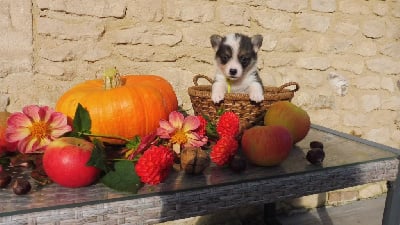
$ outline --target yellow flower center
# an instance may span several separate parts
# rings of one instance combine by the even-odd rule
[[[40,121],[38,122],[34,122],[30,128],[29,126],[29,129],[31,133],[31,135],[39,139],[41,139],[49,135],[50,131],[50,128],[47,123],[43,122],[44,121]]]
[[[172,136],[171,141],[173,143],[183,144],[187,142],[188,140],[186,134],[186,133],[181,130],[178,131]]]

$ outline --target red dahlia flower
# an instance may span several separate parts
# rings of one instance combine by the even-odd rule
[[[235,137],[239,132],[240,121],[238,116],[235,113],[231,112],[224,112],[221,116],[217,124],[217,131],[219,136],[221,137],[228,136]]]
[[[236,152],[238,148],[238,143],[236,139],[234,137],[230,136],[224,136],[218,140],[216,144],[212,147],[212,150],[210,154],[210,157],[213,162],[219,166],[225,165],[225,164],[229,162],[232,156],[233,157]]]
[[[135,166],[135,170],[137,174],[140,178],[143,183],[154,185],[158,184],[164,180],[168,175],[174,161],[174,156],[172,151],[168,148],[164,146],[156,146],[152,145],[149,149],[144,152],[144,153],[139,159]]]
[[[207,135],[206,134],[206,130],[207,122],[205,118],[203,116],[199,115],[197,116],[195,116],[199,119],[200,125],[195,131],[196,132],[200,135],[203,136]]]

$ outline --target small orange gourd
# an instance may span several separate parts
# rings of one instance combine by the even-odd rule
[[[56,105],[56,110],[67,115],[70,122],[72,122],[78,103],[79,103],[89,112],[91,119],[91,133],[112,136],[119,136],[130,139],[137,135],[146,135],[156,130],[159,125],[160,119],[167,119],[170,112],[177,110],[178,104],[176,95],[170,83],[160,76],[154,75],[130,75],[120,76],[114,68],[113,71],[108,70],[105,75],[103,80],[99,79],[86,81],[71,88],[60,97]],[[121,140],[106,138],[100,139],[111,144],[124,144]]]

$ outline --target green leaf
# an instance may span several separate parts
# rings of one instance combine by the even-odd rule
[[[74,118],[73,123],[74,132],[78,134],[83,133],[89,133],[90,135],[91,125],[91,119],[88,111],[79,103],[78,103]]]
[[[210,119],[210,117],[206,115],[202,115],[206,120],[207,121],[206,126],[206,135],[211,139],[215,140],[219,138],[219,136],[216,129],[216,123]]]
[[[94,148],[90,158],[86,165],[89,166],[93,166],[101,170],[108,173],[109,169],[106,163],[106,156],[105,149],[101,142],[97,139],[95,139],[93,140]]]
[[[126,144],[126,147],[129,149],[134,149],[136,150],[140,144],[141,143],[141,139],[140,136],[136,135],[135,137]]]
[[[114,168],[115,170],[108,172],[101,180],[102,183],[107,186],[118,191],[137,193],[139,189],[141,186],[140,178],[138,176],[135,171],[133,161],[123,160],[119,161],[114,164]]]

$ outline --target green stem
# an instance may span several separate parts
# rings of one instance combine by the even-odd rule
[[[103,77],[103,79],[104,89],[107,90],[121,86],[122,83],[120,75],[117,69],[114,67],[115,68],[110,68],[105,70]]]
[[[96,134],[92,134],[83,132],[83,133],[80,134],[87,136],[92,137],[107,138],[120,140],[128,142],[131,140],[128,139],[120,136],[112,135],[108,135]]]

